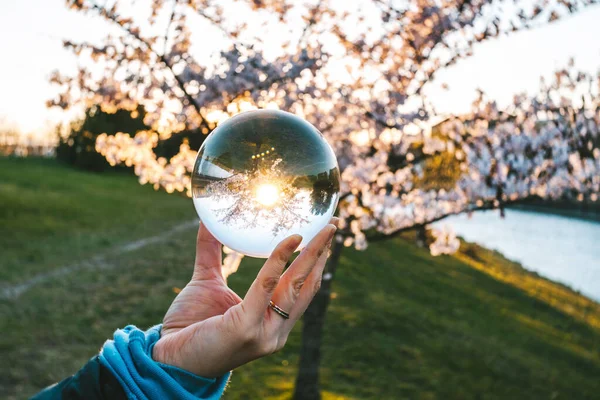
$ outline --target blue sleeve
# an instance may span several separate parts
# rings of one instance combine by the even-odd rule
[[[100,363],[112,373],[120,383],[129,399],[146,399],[150,400],[167,398],[216,400],[220,398],[224,391],[230,376],[230,372],[218,378],[206,378],[198,376],[184,370],[157,362],[152,359],[152,349],[160,337],[161,325],[157,325],[144,332],[131,325],[115,332],[113,338],[105,343],[99,355]]]
[[[73,376],[66,378],[60,382],[50,386],[32,397],[32,400],[104,400],[108,399],[115,400],[127,400],[127,397],[121,385],[110,371],[100,363],[98,354],[92,358],[78,371]]]

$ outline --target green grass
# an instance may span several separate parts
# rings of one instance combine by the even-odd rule
[[[96,174],[79,171],[58,164],[52,160],[0,158],[0,250],[1,258],[0,281],[12,282],[80,260],[109,249],[119,243],[154,234],[179,222],[192,219],[195,215],[191,202],[180,196],[166,196],[147,186],[143,187],[136,183],[136,178],[120,173]]]
[[[539,399],[594,399],[600,391],[600,306],[567,288],[533,275],[499,254],[470,244],[463,244],[460,254],[434,258],[402,237],[392,241],[370,245],[368,252],[344,251],[327,320],[323,346],[322,377],[325,399]],[[15,300],[0,300],[1,357],[0,398],[22,398],[76,371],[98,349],[115,328],[132,323],[144,328],[159,322],[178,288],[183,287],[191,274],[195,233],[193,229],[177,233],[160,244],[117,256],[108,254],[104,270],[85,269],[38,285]],[[109,245],[101,241],[79,241],[82,230],[116,243],[143,235],[151,235],[194,215],[188,200],[139,187],[130,177],[109,174],[99,176],[73,171],[46,161],[0,160],[0,203],[12,210],[1,217],[13,226],[11,231],[2,226],[1,271],[16,283],[40,271],[105,249]],[[301,331],[297,326],[283,351],[236,370],[224,399],[289,399],[296,372]],[[36,202],[40,188],[33,184],[27,189],[27,202],[9,194],[27,187],[25,176],[34,177],[37,171],[45,171],[44,191],[75,205],[81,202],[99,205],[95,210],[83,209],[73,216],[60,201]],[[247,258],[229,284],[242,295],[260,267],[260,260]],[[43,227],[9,221],[34,221],[42,213],[54,222]],[[30,259],[22,272],[14,265],[31,254],[39,254],[43,266]],[[5,245],[5,232],[11,233],[10,243],[22,246],[20,252]],[[144,229],[136,226],[143,217],[151,218]],[[42,240],[60,235],[49,248]],[[16,242],[35,236],[36,240],[22,245]],[[3,167],[19,166],[7,174]],[[11,255],[7,264],[5,250]]]

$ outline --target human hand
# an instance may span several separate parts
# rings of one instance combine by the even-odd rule
[[[299,255],[286,272],[282,275],[285,265],[302,240],[299,235],[294,235],[282,241],[272,253],[248,291],[243,301],[228,288],[220,272],[220,243],[202,226],[199,233],[194,278],[176,299],[165,317],[161,338],[154,346],[153,357],[156,361],[175,366],[204,377],[215,377],[253,360],[272,353],[282,348],[293,326],[304,312],[319,288],[331,241],[336,230],[335,226],[330,224],[320,231]],[[289,319],[284,318],[269,307],[270,300],[289,313]]]
[[[222,245],[212,235],[202,223],[200,223],[196,246],[196,255],[193,274],[190,281],[174,300],[163,319],[163,326],[161,332],[162,337],[172,334],[197,322],[205,320],[216,315],[222,315],[230,308],[242,301],[240,297],[228,287],[222,273]]]

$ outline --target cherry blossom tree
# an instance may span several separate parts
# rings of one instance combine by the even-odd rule
[[[599,165],[600,77],[576,70],[573,64],[558,72],[550,83],[541,82],[539,94],[515,96],[513,104],[502,110],[481,92],[468,115],[440,116],[424,94],[438,72],[471,55],[473,45],[498,36],[552,22],[598,1],[592,0],[461,0],[433,1],[362,0],[350,2],[319,0],[293,1],[249,0],[148,0],[133,2],[118,1],[66,0],[66,4],[75,11],[107,22],[107,36],[99,43],[81,43],[68,40],[63,44],[81,58],[81,66],[75,75],[52,74],[51,80],[58,86],[58,94],[48,105],[62,107],[99,105],[106,112],[124,109],[134,113],[141,104],[146,110],[145,122],[151,130],[99,136],[95,146],[111,164],[124,163],[134,167],[141,183],[190,195],[190,176],[197,151],[184,142],[178,154],[168,160],[154,153],[159,142],[182,132],[205,135],[231,115],[254,108],[280,108],[302,116],[318,128],[334,147],[342,173],[341,199],[338,214],[343,219],[319,293],[305,315],[301,356],[295,394],[296,399],[320,399],[318,371],[321,335],[333,281],[342,249],[348,245],[364,251],[370,241],[385,240],[407,230],[420,229],[450,215],[487,209],[500,209],[535,196],[552,199],[567,196],[595,199],[600,191]],[[447,231],[436,231],[431,253],[443,254],[456,249],[458,241]],[[224,260],[228,271],[235,271],[242,257],[229,251]],[[432,184],[442,175],[437,173],[442,166],[450,171],[441,184]]]

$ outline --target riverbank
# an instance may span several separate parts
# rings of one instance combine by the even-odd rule
[[[467,240],[498,251],[510,259],[521,263],[524,267],[541,275],[563,283],[600,302],[600,250],[596,239],[600,237],[600,223],[584,219],[579,219],[551,214],[509,209],[502,219],[496,211],[478,212],[469,217],[465,215],[453,216],[437,224],[448,224],[460,236]]]
[[[572,202],[546,202],[539,200],[541,201],[533,201],[528,203],[511,205],[508,209],[514,209],[529,212],[533,212],[545,214],[558,215],[571,218],[575,218],[589,221],[600,222],[600,202],[586,203],[585,204]]]
[[[326,399],[442,398],[447,399],[563,398],[590,399],[600,393],[600,305],[567,288],[529,272],[495,252],[467,242],[455,256],[431,257],[426,250],[415,247],[410,237],[372,244],[366,252],[343,251],[323,339],[322,379]],[[11,254],[9,269],[5,256],[0,257],[4,284],[13,284],[102,253],[103,261],[45,281],[12,300],[0,300],[0,326],[4,368],[0,378],[0,398],[21,399],[77,370],[116,328],[132,323],[144,328],[158,322],[179,289],[188,281],[194,256],[195,227],[187,227],[145,247],[133,247],[126,253],[111,254],[109,250],[128,241],[159,236],[169,228],[196,217],[189,199],[157,192],[137,184],[134,178],[117,174],[95,175],[66,169],[50,161],[41,163],[0,159],[0,235],[16,238],[0,242],[0,254]],[[235,371],[225,399],[289,399],[296,372],[301,331],[297,326],[283,351]],[[261,265],[261,260],[247,258],[228,282],[234,290],[243,295]],[[16,268],[18,260],[23,260],[23,268]]]

